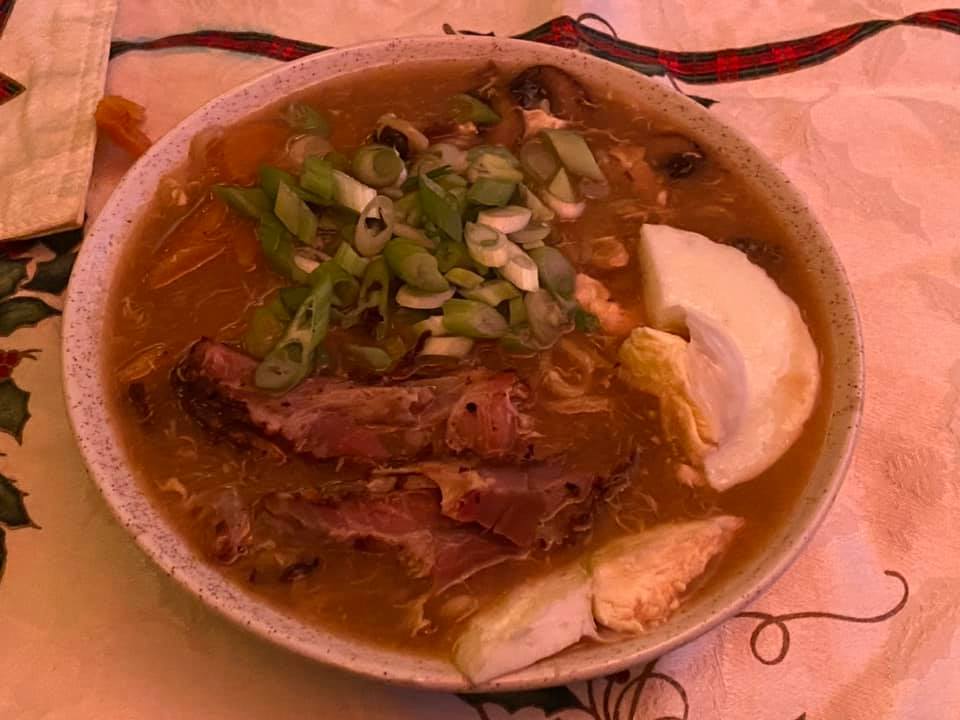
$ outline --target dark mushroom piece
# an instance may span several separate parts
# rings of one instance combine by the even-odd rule
[[[394,148],[402,159],[406,160],[410,159],[410,152],[409,141],[404,133],[388,125],[383,125],[375,134],[375,138],[378,143]]]
[[[673,179],[678,179],[688,177],[698,170],[706,161],[706,155],[699,145],[682,134],[675,133],[652,136],[646,143],[646,159],[653,168]]]
[[[524,70],[510,82],[510,93],[519,105],[526,110],[540,109],[562,118],[569,118],[582,108],[592,104],[584,87],[573,77],[561,69],[548,65],[537,65]]]

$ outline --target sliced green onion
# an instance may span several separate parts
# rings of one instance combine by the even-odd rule
[[[518,296],[509,300],[509,323],[512,328],[527,322],[528,318],[526,310],[525,302],[522,296]]]
[[[478,205],[493,206],[504,206],[509,202],[516,189],[516,183],[488,178],[479,178],[470,188],[466,197],[468,201]]]
[[[518,288],[524,291],[531,292],[539,289],[538,267],[534,261],[521,249],[514,245],[510,251],[510,256],[507,263],[499,270],[501,274]]]
[[[315,156],[310,156],[305,159],[300,179],[300,186],[311,193],[325,203],[334,202],[335,184],[333,176],[334,167],[331,160]]]
[[[563,333],[571,329],[569,316],[563,309],[550,292],[544,289],[533,292],[529,292],[524,297],[530,329],[535,340],[544,348],[552,346]]]
[[[458,177],[460,176],[455,174],[465,172],[469,164],[467,153],[462,149],[451,143],[436,143],[428,148],[425,155],[435,157],[440,163],[439,167],[447,166],[453,172],[448,172],[442,173],[435,177],[431,175],[431,179],[440,179],[454,175]]]
[[[429,293],[444,292],[449,289],[449,284],[440,272],[437,259],[420,246],[408,240],[395,238],[386,244],[384,251],[384,256],[392,272],[405,282],[414,287]]]
[[[256,309],[253,313],[243,339],[243,347],[246,352],[254,357],[261,359],[267,355],[282,335],[289,319],[285,321],[277,316],[276,312],[267,305]],[[438,317],[442,325],[442,318]]]
[[[558,129],[546,129],[541,132],[553,147],[560,161],[568,171],[576,175],[604,182],[605,178],[595,158],[587,143],[580,134],[570,130]]]
[[[438,245],[435,254],[440,272],[447,273],[456,268],[468,268],[472,267],[471,258],[465,243],[444,239]]]
[[[280,289],[278,293],[278,298],[286,314],[288,319],[294,315],[297,310],[312,292],[312,286],[298,286],[296,287],[288,287]]]
[[[455,267],[444,273],[447,280],[460,288],[469,289],[476,288],[483,284],[484,280],[482,276],[464,268],[460,267]]]
[[[509,235],[510,240],[524,246],[533,243],[539,243],[542,245],[544,240],[549,236],[552,230],[550,226],[542,224],[530,224],[525,228]]]
[[[472,122],[479,124],[495,124],[501,121],[501,117],[485,103],[469,94],[462,93],[452,96],[448,101],[451,117],[459,123]]]
[[[296,265],[293,240],[291,235],[271,213],[269,219],[261,222],[257,230],[257,236],[260,242],[262,250],[272,270],[289,278],[298,283],[306,280],[307,274]]]
[[[305,103],[295,102],[289,105],[284,112],[284,116],[287,122],[293,129],[312,132],[326,136],[329,134],[329,123],[315,108]]]
[[[471,351],[475,342],[468,337],[431,337],[426,340],[422,349],[419,354],[427,356],[444,356],[458,358],[466,357]]]
[[[568,175],[562,167],[554,177],[548,186],[547,189],[550,194],[564,202],[573,203],[577,201],[576,194]]]
[[[451,192],[466,188],[468,184],[467,180],[460,175],[453,173],[448,173],[435,180],[439,186]]]
[[[278,187],[274,211],[277,217],[291,233],[295,234],[300,242],[311,245],[316,244],[317,224],[317,217],[301,198],[285,183],[281,182]]]
[[[494,155],[499,157],[513,167],[519,167],[519,162],[512,152],[502,145],[480,145],[472,148],[467,152],[468,159],[471,163],[486,155]]]
[[[397,221],[406,223],[411,226],[417,226],[420,221],[421,211],[420,207],[419,194],[415,189],[394,202],[395,217]]]
[[[326,336],[329,323],[332,287],[328,278],[317,284],[311,293],[301,305],[290,324],[277,344],[257,367],[254,378],[256,386],[262,389],[284,391],[299,383],[313,370],[317,348]]]
[[[506,280],[492,280],[472,289],[461,289],[460,294],[465,298],[482,302],[492,307],[496,307],[502,302],[520,297],[521,293],[515,286]]]
[[[542,193],[542,197],[544,201],[556,214],[562,220],[574,220],[580,217],[586,209],[586,203],[582,201],[571,202],[562,200],[545,189]]]
[[[393,234],[398,237],[410,240],[428,249],[432,249],[436,247],[436,243],[432,240],[421,230],[401,222],[395,222],[393,228]]]
[[[438,180],[448,174],[454,172],[450,166],[445,164],[438,165],[441,161],[437,156],[431,155],[425,155],[420,157],[416,163],[412,166],[410,176],[402,183],[401,188],[404,192],[412,191],[417,189],[419,185],[419,176],[424,174],[432,180]],[[422,172],[425,168],[427,172]]]
[[[403,161],[393,148],[377,144],[371,144],[359,148],[355,153],[352,164],[352,170],[357,179],[375,188],[382,188],[392,185],[398,181],[405,168]]]
[[[517,206],[505,206],[507,207],[486,209],[479,212],[477,222],[497,230],[505,234],[515,233],[523,229],[528,225],[532,214],[529,208]]]
[[[443,323],[443,315],[432,315],[423,320],[418,322],[413,325],[413,329],[418,337],[423,334],[428,333],[433,336],[443,336],[447,334],[446,330]]]
[[[267,165],[259,167],[258,174],[260,185],[270,198],[275,201],[278,194],[280,185],[284,184],[288,186],[292,189],[298,185],[298,182],[292,174],[281,169]]]
[[[509,259],[510,244],[505,235],[491,227],[475,223],[467,223],[465,231],[467,249],[471,257],[477,262],[487,267],[501,267],[506,264]]]
[[[454,187],[447,190],[448,195],[456,204],[459,214],[461,215],[465,212],[467,204],[466,198],[467,192],[466,186],[462,187]]]
[[[360,214],[377,195],[376,190],[360,182],[344,172],[334,169],[332,172],[334,188],[334,200],[339,204],[349,208]]]
[[[467,177],[472,183],[481,178],[486,178],[517,183],[523,181],[523,172],[517,168],[519,164],[509,152],[504,153],[492,148],[487,148],[482,152],[476,154],[467,171]]]
[[[308,278],[309,283],[314,287],[323,282],[329,281],[332,287],[332,305],[339,307],[344,307],[352,304],[357,300],[359,292],[359,285],[358,280],[331,259],[318,265],[310,274]]]
[[[273,206],[272,199],[260,188],[247,188],[219,184],[212,187],[213,194],[222,200],[232,208],[245,215],[256,220],[276,222],[273,213]]]
[[[258,174],[260,185],[271,200],[275,201],[281,184],[285,184],[304,201],[324,204],[323,198],[301,187],[296,177],[285,171],[269,165],[259,167]]]
[[[560,167],[560,163],[552,148],[540,137],[535,137],[524,144],[520,149],[519,157],[522,168],[530,175],[540,183],[547,183],[556,173]]]
[[[347,272],[356,277],[362,277],[369,263],[369,259],[359,256],[347,242],[341,242],[333,258],[334,261]]]
[[[403,285],[397,292],[396,297],[396,301],[398,305],[409,308],[427,310],[440,308],[453,297],[455,291],[451,288],[445,291],[435,292],[430,292],[418,289],[409,285]]]
[[[524,185],[520,185],[519,190],[522,201],[532,211],[532,220],[542,223],[549,223],[555,219],[555,212],[542,202],[533,191]]]
[[[529,255],[536,264],[539,274],[539,279],[542,286],[559,296],[568,299],[574,295],[576,270],[562,252],[552,247],[544,247],[530,250]]]
[[[323,154],[322,158],[330,163],[333,169],[341,171],[345,173],[349,173],[351,163],[347,156],[338,151],[331,151]]]
[[[394,359],[382,348],[374,346],[365,346],[349,344],[345,346],[346,354],[356,360],[358,360],[368,368],[377,372],[383,372],[390,368],[394,363]]]
[[[506,334],[508,327],[506,320],[500,313],[492,307],[482,302],[464,299],[452,299],[443,304],[444,327],[449,333],[465,337],[478,338],[498,338]]]
[[[360,286],[357,307],[359,312],[376,307],[381,317],[381,321],[377,328],[377,335],[379,339],[385,335],[390,317],[390,272],[386,260],[381,256],[373,259],[368,264]]]
[[[458,208],[459,204],[451,194],[425,175],[419,175],[419,184],[420,206],[426,218],[434,223],[449,238],[456,241],[461,241],[463,232],[461,216]]]
[[[355,227],[354,243],[358,252],[363,256],[370,257],[380,253],[392,235],[394,223],[394,210],[393,201],[382,195],[376,195],[361,212]]]

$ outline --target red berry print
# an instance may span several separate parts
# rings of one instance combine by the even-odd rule
[[[7,380],[11,375],[14,368],[25,358],[33,360],[36,359],[36,353],[40,351],[33,348],[29,350],[0,350],[0,381]]]

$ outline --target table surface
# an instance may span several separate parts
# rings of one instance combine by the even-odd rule
[[[960,266],[957,174],[960,167],[960,36],[945,29],[862,26],[830,40],[877,34],[836,57],[797,72],[746,81],[683,87],[717,102],[710,109],[753,141],[799,186],[837,246],[860,304],[867,355],[867,396],[861,436],[848,479],[829,517],[801,559],[744,615],[666,657],[626,674],[545,692],[476,698],[392,688],[311,663],[241,631],[188,595],[155,568],[115,522],[83,469],[66,417],[61,392],[58,311],[71,258],[71,238],[7,251],[0,261],[0,280],[25,267],[32,287],[19,286],[15,298],[40,298],[50,315],[33,326],[8,320],[0,308],[0,523],[6,523],[7,570],[0,581],[0,718],[490,718],[589,718],[617,720],[677,717],[777,720],[859,718],[947,719],[960,717],[960,523]],[[332,46],[391,36],[438,32],[446,21],[459,28],[515,35],[554,17],[592,11],[605,17],[623,39],[671,50],[711,50],[791,39],[877,18],[896,19],[927,8],[914,2],[817,0],[800,9],[770,0],[665,0],[628,9],[625,2],[453,3],[359,2],[348,11],[306,2],[281,4],[224,0],[120,0],[113,38],[140,40],[204,28],[254,30]],[[278,64],[258,55],[197,48],[125,53],[110,60],[107,88],[147,107],[146,130],[154,139],[207,99]],[[129,162],[115,147],[99,147],[87,208],[94,215]],[[29,493],[24,505],[37,527],[11,528],[23,519],[16,489]]]

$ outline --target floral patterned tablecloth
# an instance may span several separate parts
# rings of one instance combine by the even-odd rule
[[[456,696],[392,688],[317,665],[246,634],[206,608],[155,569],[113,518],[85,473],[68,426],[61,393],[58,314],[81,232],[0,246],[0,535],[0,719],[163,718],[485,718],[633,720],[684,718],[949,720],[960,715],[960,341],[960,10],[910,15],[928,9],[905,0],[814,0],[799,7],[775,2],[678,0],[632,5],[611,2],[473,3],[358,2],[351,7],[304,2],[279,4],[228,0],[120,0],[107,88],[147,107],[146,130],[154,139],[207,99],[298,54],[369,39],[453,29],[518,34],[606,55],[648,73],[669,70],[683,91],[702,97],[718,115],[749,137],[799,185],[836,244],[854,286],[863,319],[868,390],[861,440],[840,498],[807,552],[755,606],[697,641],[649,665],[573,687],[497,696]],[[130,161],[106,143],[99,148],[87,208],[94,216]],[[620,38],[644,45],[617,44],[597,19],[571,19],[588,12],[603,16]],[[12,97],[30,79],[0,76],[0,92]],[[764,47],[694,56],[684,52],[760,45]],[[11,0],[0,0],[0,17],[14,9]]]

